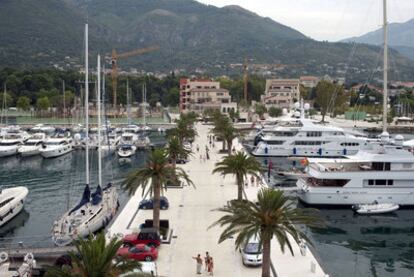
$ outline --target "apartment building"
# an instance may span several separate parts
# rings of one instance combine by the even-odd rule
[[[194,111],[192,112],[201,113],[207,109],[215,109],[219,110],[224,113],[230,112],[231,110],[236,111],[237,109],[237,103],[231,101],[231,97],[228,90],[220,88],[220,83],[215,81],[209,80],[194,80],[182,78],[180,81],[180,112],[184,113]]]
[[[307,88],[312,88],[316,87],[318,83],[321,80],[318,77],[314,76],[301,76],[300,79],[300,84]]]
[[[268,108],[274,106],[280,108],[286,108],[288,109],[292,107],[293,103],[299,100],[300,96],[300,89],[299,91],[300,83],[300,79],[267,79],[266,81],[265,94],[261,96],[261,102]]]

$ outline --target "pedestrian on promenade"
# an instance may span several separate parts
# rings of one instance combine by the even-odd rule
[[[249,181],[247,177],[245,180],[245,187],[249,187],[248,186]]]
[[[261,181],[259,177],[256,177],[256,185],[259,187],[261,183]]]
[[[197,274],[201,274],[202,264],[203,262],[200,254],[198,254],[197,257],[191,257],[196,260],[196,272]]]
[[[197,143],[196,150],[198,153],[199,151],[199,145]]]
[[[208,272],[211,274],[209,275],[213,275],[214,266],[213,257],[210,256],[208,266]]]
[[[255,179],[253,175],[252,175],[250,179],[251,181],[251,185],[254,186],[255,184]]]
[[[210,261],[210,257],[209,252],[206,252],[205,259],[204,257],[205,265],[205,271],[209,270],[208,269],[208,266]]]

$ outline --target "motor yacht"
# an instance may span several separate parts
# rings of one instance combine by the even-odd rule
[[[138,135],[134,133],[126,132],[127,133],[122,133],[120,140],[120,144],[127,144],[136,145],[136,144],[138,140]]]
[[[138,149],[147,149],[149,147],[151,142],[148,136],[144,134],[140,134],[137,139],[136,143],[135,143]]]
[[[68,153],[72,151],[72,140],[71,138],[63,137],[53,137],[55,138],[50,138],[46,140],[43,144],[41,149],[40,150],[40,154],[45,158],[51,158],[61,156]]]
[[[337,157],[356,154],[361,147],[365,147],[368,143],[367,138],[355,136],[346,132],[343,128],[321,125],[310,119],[301,118],[294,121],[286,121],[285,124],[281,124],[274,128],[266,134],[262,136],[260,141],[251,153],[256,156],[282,156],[327,157]]]
[[[15,155],[18,153],[18,150],[28,138],[26,134],[18,133],[6,133],[1,137],[0,142],[0,157],[5,157]]]
[[[94,233],[107,225],[115,214],[118,207],[118,196],[115,185],[109,184],[103,189],[99,186],[98,186],[95,192],[91,194],[89,186],[86,184],[84,191],[83,196],[80,202],[58,220],[54,222],[53,226],[52,235],[54,243],[59,246],[67,245],[79,237],[85,237],[92,233]]]
[[[127,158],[132,156],[135,155],[137,149],[135,145],[127,144],[123,144],[118,147],[117,154],[120,158]]]
[[[25,201],[29,191],[26,187],[22,186],[6,188],[0,191],[0,227],[4,225],[14,217],[21,212],[24,206]]]
[[[313,205],[342,205],[369,204],[375,201],[378,203],[392,203],[400,205],[414,205],[414,155],[410,152],[403,148],[403,140],[402,136],[396,136],[394,144],[386,143],[369,145],[371,149],[361,150],[355,155],[340,159],[307,159],[308,165],[306,169],[306,174],[298,179],[297,185],[298,189],[298,197],[302,202]]]
[[[36,125],[32,128],[31,129],[32,132],[37,132],[35,133],[42,132],[47,133],[49,134],[55,132],[56,129],[52,126],[47,126],[43,124],[38,124]]]
[[[136,125],[135,125],[132,124],[128,125],[122,128],[121,131],[124,133],[137,133],[142,130],[141,129],[140,127]]]
[[[27,156],[31,156],[40,154],[40,150],[42,147],[44,141],[45,143],[47,136],[43,133],[36,133],[30,138],[18,149],[18,153],[23,157]]]

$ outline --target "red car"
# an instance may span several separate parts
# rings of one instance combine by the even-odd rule
[[[144,244],[138,244],[136,245],[131,247],[127,246],[122,247],[117,251],[117,255],[123,256],[127,258],[136,260],[141,261],[152,261],[157,259],[158,255],[158,250],[154,247],[150,247]]]
[[[158,247],[161,243],[160,235],[158,231],[154,228],[142,228],[139,233],[135,233],[124,236],[123,241],[124,244],[131,246],[139,244],[144,244],[153,247]]]

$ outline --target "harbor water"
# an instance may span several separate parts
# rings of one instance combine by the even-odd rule
[[[51,238],[51,230],[53,222],[66,212],[69,208],[75,205],[80,201],[85,184],[85,150],[75,150],[70,153],[56,158],[48,159],[43,159],[40,155],[26,158],[14,156],[0,159],[0,188],[15,186],[26,186],[29,190],[24,210],[9,222],[0,228],[0,248],[16,248],[20,242],[27,247],[41,247],[53,245]],[[103,171],[102,178],[105,186],[108,182],[112,182],[118,187],[119,200],[121,207],[126,203],[127,195],[120,187],[121,180],[131,171],[143,166],[148,152],[138,150],[135,156],[127,159],[120,159],[114,154],[103,159]],[[97,150],[90,150],[90,185],[92,192],[96,188],[98,177]],[[165,140],[163,136],[151,135],[151,142],[157,144],[163,144]]]
[[[340,277],[359,276],[363,277],[390,276],[408,277],[414,275],[414,211],[409,209],[402,209],[390,215],[362,216],[355,215],[350,209],[321,209],[320,214],[327,224],[325,229],[306,228],[306,232],[313,243],[315,253],[326,272],[331,276]],[[29,193],[24,211],[0,229],[0,242],[4,248],[8,246],[15,248],[21,243],[25,246],[45,246],[52,245],[50,234],[53,221],[63,214],[68,208],[74,205],[80,200],[85,182],[85,152],[80,150],[54,159],[44,159],[40,157],[24,158],[14,157],[0,159],[0,186],[5,187],[17,185],[23,185],[29,188]],[[103,179],[105,183],[112,181],[118,186],[121,207],[125,204],[128,195],[120,189],[120,182],[130,171],[142,167],[149,152],[138,151],[135,157],[120,161],[116,156],[104,158],[103,167]],[[279,168],[286,169],[292,166],[300,167],[299,163],[283,158],[272,158],[272,177]],[[91,189],[96,188],[97,176],[97,151],[91,151]],[[283,180],[271,177],[273,182],[279,185],[294,185]],[[270,158],[258,158],[264,167],[268,166]],[[164,142],[162,137],[151,137],[152,141]]]

